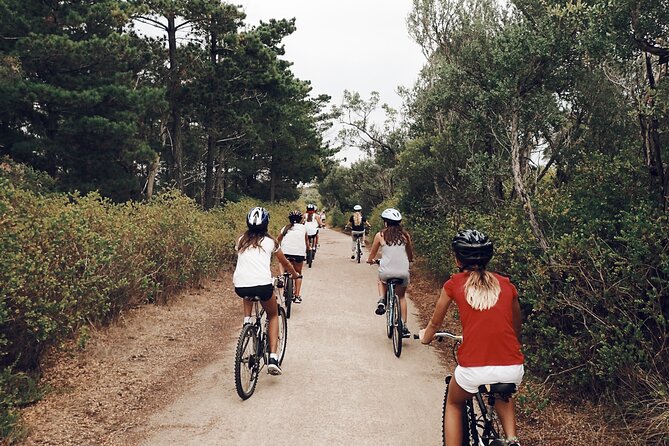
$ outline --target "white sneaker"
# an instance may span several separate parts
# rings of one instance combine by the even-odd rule
[[[269,359],[268,370],[269,374],[277,376],[282,374],[282,371],[278,363],[278,360],[274,358],[270,357]]]

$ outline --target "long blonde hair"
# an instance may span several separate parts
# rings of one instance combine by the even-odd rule
[[[355,226],[359,226],[361,224],[362,220],[362,216],[361,212],[357,211],[353,214],[353,222]]]
[[[498,279],[491,273],[476,265],[467,268],[469,275],[464,287],[466,300],[473,309],[483,311],[491,308],[497,303],[501,289]]]

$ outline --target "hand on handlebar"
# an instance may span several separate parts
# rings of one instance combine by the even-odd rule
[[[369,265],[378,264],[380,263],[380,260],[378,259],[367,259],[366,263],[371,264]]]
[[[431,339],[427,340],[424,339],[426,329],[424,328],[419,331],[419,338],[422,344],[430,344],[431,342],[434,338],[434,335]]]

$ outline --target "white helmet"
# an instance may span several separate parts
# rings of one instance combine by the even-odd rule
[[[388,208],[383,211],[381,215],[381,219],[396,222],[400,222],[402,219],[401,213],[397,210],[392,208]]]
[[[257,229],[266,229],[268,225],[269,219],[269,212],[264,208],[260,207],[256,207],[251,209],[247,215],[247,227],[252,230]]]
[[[362,209],[363,208],[359,205],[356,205],[353,207],[354,211],[361,211]]]

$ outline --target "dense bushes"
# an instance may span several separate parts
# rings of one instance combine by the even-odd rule
[[[177,291],[216,273],[220,268],[233,263],[235,237],[245,231],[245,215],[255,202],[247,201],[232,204],[223,209],[206,213],[199,210],[191,200],[177,193],[162,194],[148,204],[131,203],[116,205],[93,194],[86,196],[42,195],[15,185],[17,178],[8,179],[0,176],[0,278],[0,411],[0,437],[5,437],[14,421],[12,408],[35,395],[32,376],[45,349],[76,336],[84,325],[103,323],[113,318],[124,308],[154,301],[164,302]],[[288,205],[271,206],[273,234],[285,221],[277,216],[287,215]],[[21,186],[32,185],[19,180]]]
[[[538,248],[519,203],[507,203],[506,207],[486,212],[460,209],[440,218],[408,215],[417,250],[439,278],[455,270],[450,243],[451,236],[460,228],[475,227],[488,233],[496,242],[496,253],[490,267],[510,276],[519,288],[525,319],[523,331],[528,370],[531,374],[570,390],[580,397],[608,395],[625,401],[626,409],[643,415],[643,435],[655,441],[669,431],[666,409],[669,405],[669,350],[666,345],[669,308],[669,217],[643,197],[643,190],[633,184],[641,174],[619,159],[594,156],[573,174],[572,184],[557,189],[551,178],[541,182],[537,193],[540,216],[543,225],[549,229],[550,249],[545,255]]]

